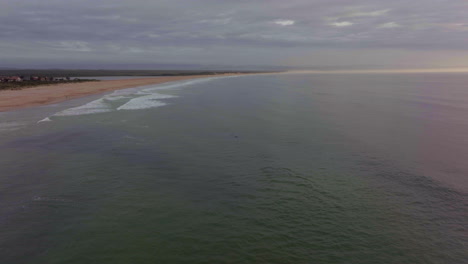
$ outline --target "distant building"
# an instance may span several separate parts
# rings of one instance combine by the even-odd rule
[[[41,76],[0,76],[0,82],[13,82],[32,81],[39,81],[43,82],[48,81],[69,81],[71,80],[70,77],[61,77]]]
[[[0,82],[20,82],[24,80],[21,77],[17,76],[0,76]]]

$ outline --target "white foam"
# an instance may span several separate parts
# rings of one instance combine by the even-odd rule
[[[105,102],[105,98],[102,98],[88,103],[84,105],[64,110],[53,115],[54,116],[73,116],[89,114],[102,113],[108,112],[112,111],[112,110],[111,106],[107,103]]]
[[[129,88],[118,90],[113,91],[111,94],[104,96],[107,97],[113,97],[124,96],[128,96],[134,94],[136,94],[134,93],[140,89],[137,87],[132,87],[134,88]]]
[[[159,90],[171,89],[176,88],[187,86],[200,83],[207,82],[211,81],[215,79],[221,78],[223,77],[211,77],[211,78],[191,79],[193,80],[172,82],[154,87],[144,89],[138,93],[144,93],[153,92]]]
[[[144,96],[139,97],[132,99],[123,105],[122,105],[116,109],[119,110],[139,110],[143,109],[154,108],[163,106],[168,104],[158,100],[163,99],[172,98],[176,96],[174,96],[163,94],[153,93],[155,94],[151,94]]]
[[[168,104],[159,100],[164,99],[173,98],[177,96],[156,93],[156,91],[164,90],[182,87],[200,83],[207,82],[217,79],[234,77],[236,76],[220,76],[218,77],[202,78],[183,81],[178,81],[147,88],[140,87],[118,90],[99,99],[88,103],[84,105],[67,109],[52,115],[55,116],[75,116],[111,112],[117,110],[136,110],[160,107]],[[48,117],[38,122],[51,121]],[[115,106],[120,103],[120,106]]]
[[[48,117],[47,117],[43,119],[38,121],[37,123],[47,122],[51,122],[52,120]]]
[[[19,129],[24,127],[25,125],[24,123],[14,122],[3,122],[5,123],[0,123],[0,131],[10,131]]]
[[[128,96],[107,96],[102,98],[102,99],[109,101],[116,101],[131,98]]]
[[[166,94],[155,93],[151,93],[141,97],[137,97],[140,98],[144,98],[148,100],[155,100],[166,99],[173,98],[177,97],[177,96]]]
[[[159,107],[167,105],[166,103],[159,101],[154,101],[156,100],[150,101],[143,98],[135,98],[129,102],[117,108],[117,110],[139,110],[153,108]]]

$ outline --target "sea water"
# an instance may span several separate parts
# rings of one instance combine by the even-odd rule
[[[468,74],[279,74],[201,79],[127,89],[61,103],[0,114],[0,263],[351,263],[467,263],[468,176]]]

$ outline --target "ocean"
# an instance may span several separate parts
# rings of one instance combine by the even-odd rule
[[[468,263],[468,75],[462,73],[394,74],[279,74],[208,78],[126,89],[50,105],[0,113],[0,263],[113,263],[396,263]]]

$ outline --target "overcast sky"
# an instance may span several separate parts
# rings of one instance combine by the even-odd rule
[[[346,67],[468,67],[468,0],[151,0],[0,0],[0,66],[7,67],[44,66],[109,65],[130,64],[137,65],[167,63],[232,65],[337,66]]]

